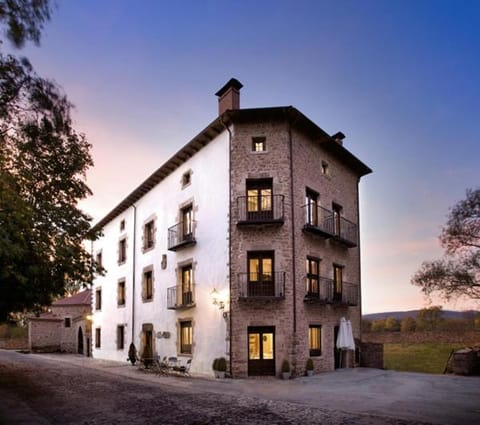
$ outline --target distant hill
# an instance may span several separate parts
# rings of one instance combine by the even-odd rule
[[[398,320],[401,320],[409,316],[416,318],[420,310],[412,310],[408,311],[401,311],[385,312],[362,315],[362,319],[371,321],[385,319],[389,317],[392,317]],[[442,310],[442,318],[449,319],[460,319],[464,318],[465,311]],[[480,313],[479,311],[473,310],[468,310],[476,314]]]

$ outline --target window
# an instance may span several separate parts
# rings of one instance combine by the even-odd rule
[[[142,287],[143,285],[142,292],[142,298],[144,302],[147,301],[151,301],[153,298],[153,273],[152,269],[149,269],[144,271],[143,278]]]
[[[124,231],[125,229],[125,220],[121,220],[120,223],[120,231]]]
[[[263,220],[273,218],[273,204],[272,200],[273,190],[272,191],[273,182],[271,178],[265,179],[248,179],[246,183],[247,195],[247,216],[248,220]]]
[[[155,229],[154,224],[154,220],[151,220],[144,225],[143,245],[143,249],[146,250],[153,248],[155,240],[154,239],[154,233]]]
[[[101,328],[96,328],[95,331],[95,348],[100,348],[101,346]]]
[[[334,234],[338,236],[341,234],[341,221],[342,207],[339,205],[334,203],[332,204],[333,216]]]
[[[71,326],[71,318],[67,317],[65,318],[64,319],[64,327],[66,328],[70,328]]]
[[[319,325],[309,325],[309,353],[310,357],[321,356],[322,352],[322,327]]]
[[[252,140],[252,151],[257,152],[262,152],[266,151],[266,138],[264,137],[253,137]]]
[[[117,328],[117,349],[119,350],[123,350],[124,348],[124,325],[118,325]]]
[[[180,324],[180,354],[192,354],[192,345],[193,341],[192,332],[192,321],[181,321]]]
[[[98,268],[101,268],[102,266],[102,251],[99,251],[96,255],[95,261]]]
[[[186,172],[182,175],[182,188],[186,187],[186,186],[190,185],[191,181],[191,176],[192,172],[190,170]]]
[[[323,175],[329,175],[329,166],[327,162],[326,161],[322,161],[321,166],[321,171]]]
[[[319,194],[311,189],[307,188],[306,191],[306,224],[313,226],[318,226],[319,199]]]
[[[117,291],[117,305],[120,306],[124,306],[125,304],[125,280],[121,280],[118,282]]]
[[[192,264],[182,267],[182,304],[184,306],[193,304],[193,275]]]
[[[101,289],[97,289],[95,293],[95,309],[97,310],[101,310],[102,306],[102,294]]]
[[[274,269],[274,251],[254,251],[247,253],[248,281],[248,286],[247,290],[248,296],[275,296]]]
[[[181,222],[182,229],[182,236],[183,236],[182,240],[188,240],[193,238],[193,207],[191,204],[181,209],[182,223]]]
[[[306,262],[307,295],[312,296],[319,296],[319,273],[320,261],[319,259],[307,257]]]
[[[126,238],[119,240],[118,262],[120,264],[122,264],[126,262]]]
[[[343,267],[338,265],[333,264],[333,269],[334,280],[333,287],[334,293],[333,295],[334,301],[341,301],[342,299],[343,274]]]

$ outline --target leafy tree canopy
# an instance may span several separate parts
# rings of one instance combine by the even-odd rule
[[[480,300],[480,188],[473,190],[467,190],[465,199],[456,204],[450,211],[447,222],[440,236],[440,241],[445,251],[444,258],[423,263],[421,267],[413,277],[411,283],[419,287],[427,295],[437,293],[447,300],[453,297],[464,296],[473,299]]]
[[[66,96],[56,84],[37,75],[26,58],[20,59],[0,52],[0,321],[11,312],[34,308],[49,304],[53,297],[63,295],[66,287],[79,285],[91,281],[91,273],[95,272],[89,253],[82,246],[83,239],[89,234],[90,218],[77,207],[78,201],[91,193],[85,182],[85,172],[93,164],[89,144],[84,135],[74,131],[70,114],[72,107]],[[38,43],[43,23],[50,16],[49,2],[45,0],[12,0],[0,2],[0,23],[8,28],[7,34],[18,47],[28,39]]]

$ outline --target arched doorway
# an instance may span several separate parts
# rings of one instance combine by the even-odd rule
[[[78,354],[84,354],[83,334],[83,333],[82,329],[83,328],[79,327],[78,334],[78,341],[77,345],[78,349],[77,350]]]

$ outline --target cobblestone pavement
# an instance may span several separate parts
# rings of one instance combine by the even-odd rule
[[[81,364],[91,359],[77,358],[76,362],[64,361],[61,356],[32,355],[0,350],[0,425],[16,424],[120,424],[233,424],[237,425],[274,424],[357,424],[361,425],[392,424],[420,424],[421,422],[397,419],[386,416],[358,414],[272,399],[262,396],[254,397],[246,395],[229,385],[229,390],[222,393],[217,389],[213,392],[209,390],[216,381],[197,378],[149,376],[135,368],[122,365],[123,373],[112,373],[108,368],[119,368],[118,364],[101,363],[94,359],[98,367],[86,367]],[[283,385],[279,380],[271,384]],[[204,386],[206,391],[200,391]]]

